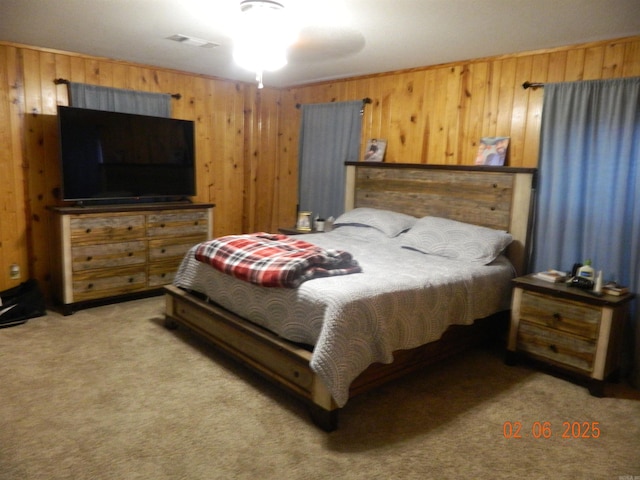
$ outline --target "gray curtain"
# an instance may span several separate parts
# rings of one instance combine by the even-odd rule
[[[171,95],[113,88],[70,82],[68,86],[70,95],[70,105],[76,107],[125,113],[129,113],[153,116],[166,117],[171,117]]]
[[[570,270],[574,263],[591,259],[595,270],[602,270],[605,281],[612,280],[630,286],[632,291],[640,292],[640,77],[636,78],[545,84],[544,94],[539,167],[539,188],[534,237],[534,272],[551,268]],[[640,387],[640,320],[636,301],[633,303],[630,331],[636,332],[635,359],[632,363],[627,355],[626,367],[632,366],[636,384]],[[630,340],[625,353],[634,351]]]
[[[319,216],[325,218],[339,216],[344,210],[345,169],[344,161],[357,161],[359,157],[363,102],[358,101],[303,105],[299,152],[299,210],[312,212],[312,217]]]

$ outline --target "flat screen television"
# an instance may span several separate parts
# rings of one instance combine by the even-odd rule
[[[194,122],[186,120],[58,106],[58,122],[62,176],[62,200],[80,203],[121,203],[183,200],[195,195],[195,157]]]

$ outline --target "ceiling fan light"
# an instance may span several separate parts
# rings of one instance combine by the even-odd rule
[[[261,48],[260,44],[255,45],[245,45],[237,47],[234,51],[234,61],[241,67],[250,71],[275,71],[285,66],[288,62],[285,49]]]
[[[296,40],[298,33],[296,24],[286,15],[282,4],[271,0],[244,0],[240,2],[241,15],[234,44],[234,61],[240,66],[250,71],[256,72],[261,79],[263,71],[275,71],[287,65],[287,49]]]

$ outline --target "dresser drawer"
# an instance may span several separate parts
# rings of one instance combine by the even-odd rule
[[[539,294],[535,292],[525,291],[522,295],[520,307],[520,319],[529,323],[580,336],[589,339],[597,339],[601,315],[601,310],[587,304],[574,302],[570,300],[556,298],[546,295]]]
[[[188,236],[201,235],[206,238],[209,229],[208,220],[208,211],[195,210],[197,211],[186,211],[171,213],[160,213],[148,215],[147,222],[147,234],[149,237],[162,236]]]
[[[75,245],[80,243],[87,244],[107,243],[115,241],[120,241],[144,237],[145,233],[145,216],[138,214],[136,215],[99,215],[95,216],[87,215],[75,216],[70,219],[70,231],[71,243]]]
[[[179,267],[180,261],[170,262],[154,263],[149,266],[148,283],[150,287],[158,287],[172,283]]]
[[[135,241],[105,244],[76,246],[71,248],[72,256],[72,268],[74,272],[100,268],[109,268],[140,264],[146,263],[146,248],[145,241]]]
[[[198,243],[206,240],[206,236],[203,235],[199,236],[181,237],[173,238],[153,239],[149,240],[149,260],[151,263],[158,262],[164,262],[168,260],[175,260],[175,264],[179,264],[184,256],[191,247]]]
[[[517,349],[550,360],[557,364],[571,366],[588,373],[592,372],[596,349],[596,342],[571,335],[521,320],[518,331],[517,340]]]
[[[74,275],[72,285],[74,301],[82,301],[134,292],[145,289],[147,285],[147,275],[145,265],[139,265],[137,266],[110,269],[92,270],[88,270]]]

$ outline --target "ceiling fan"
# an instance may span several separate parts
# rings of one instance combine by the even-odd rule
[[[324,61],[344,57],[362,50],[365,44],[364,36],[349,24],[349,15],[345,12],[341,0],[325,0],[321,2],[306,0],[240,0],[241,22],[234,41],[234,60],[242,67],[255,72],[259,88],[262,88],[262,76],[264,71],[273,71],[283,67],[289,61],[297,63]]]

